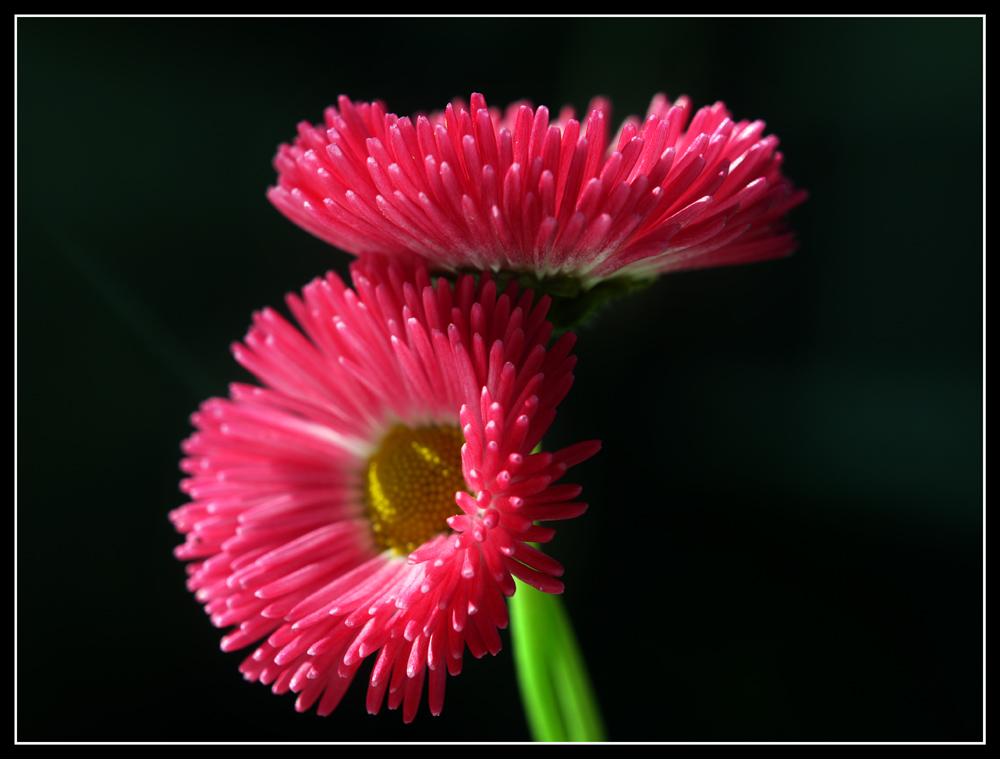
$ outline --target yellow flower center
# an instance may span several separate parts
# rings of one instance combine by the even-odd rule
[[[391,548],[396,555],[406,555],[435,535],[448,529],[445,519],[461,511],[455,500],[456,491],[467,490],[462,469],[461,452],[464,436],[459,428],[432,426],[414,429],[398,424],[387,435],[378,451],[367,462],[365,500],[377,544],[383,549]]]

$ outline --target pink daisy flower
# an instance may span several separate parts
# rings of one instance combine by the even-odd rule
[[[644,120],[629,116],[609,143],[610,102],[595,98],[581,124],[568,106],[551,122],[548,109],[515,102],[502,113],[488,107],[482,95],[472,94],[470,106],[456,100],[441,113],[410,118],[387,113],[383,103],[353,103],[343,95],[325,113],[324,125],[301,123],[294,143],[281,145],[274,161],[279,180],[267,196],[282,213],[312,234],[350,253],[419,254],[437,271],[503,270],[529,274],[527,281],[570,280],[574,289],[585,291],[609,277],[646,279],[665,272],[755,261],[790,254],[795,245],[782,217],[807,197],[783,175],[777,137],[764,135],[764,121],[734,121],[722,102],[695,111],[686,95],[672,104],[663,94],[654,97]]]
[[[247,679],[270,685],[275,693],[296,692],[299,712],[316,705],[324,716],[335,708],[365,657],[375,656],[366,707],[377,714],[387,691],[389,709],[402,706],[405,722],[413,720],[427,679],[431,712],[442,712],[446,674],[458,675],[466,646],[476,658],[501,650],[498,629],[508,625],[505,597],[515,593],[514,576],[549,594],[563,591],[561,564],[528,543],[548,543],[555,531],[534,523],[577,516],[585,510],[578,485],[556,484],[569,467],[593,455],[601,445],[593,440],[552,452],[533,453],[574,380],[571,332],[545,350],[553,327],[545,319],[548,302],[511,283],[500,296],[489,275],[433,283],[424,265],[363,258],[352,266],[354,291],[332,273],[286,299],[305,336],[270,308],[255,314],[245,341],[232,347],[236,359],[265,385],[232,384],[229,399],[211,398],[191,418],[197,430],[184,444],[182,489],[192,500],[169,515],[186,540],[175,555],[188,561],[189,585],[217,627],[237,626],[221,640],[225,652],[259,644],[239,667]]]

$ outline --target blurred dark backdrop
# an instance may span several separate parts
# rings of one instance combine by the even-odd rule
[[[444,715],[403,726],[400,713],[365,714],[362,674],[332,717],[294,713],[292,698],[243,681],[236,669],[244,654],[220,653],[216,631],[186,589],[167,512],[179,505],[179,447],[198,402],[250,377],[232,359],[227,346],[244,335],[251,313],[331,268],[344,272],[350,258],[288,223],[265,199],[275,148],[343,92],[356,100],[382,99],[398,115],[437,109],[476,90],[497,107],[522,97],[554,109],[604,93],[615,102],[614,121],[644,111],[653,93],[688,94],[698,106],[724,99],[736,118],[764,119],[781,140],[787,174],[812,197],[791,215],[802,246],[790,260],[674,275],[611,309],[579,333],[577,382],[546,441],[551,447],[601,437],[605,450],[572,473],[592,508],[561,528],[550,550],[567,568],[565,593],[614,741],[816,740],[973,741],[982,739],[983,275],[983,19],[17,19],[17,738],[22,741],[203,741],[527,740],[509,647],[449,679]]]

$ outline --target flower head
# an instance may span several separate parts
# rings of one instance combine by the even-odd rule
[[[376,655],[367,698],[368,711],[377,713],[387,692],[390,709],[403,705],[404,720],[413,720],[426,677],[432,713],[442,710],[446,673],[459,674],[465,646],[477,657],[500,651],[499,629],[508,623],[505,597],[515,593],[514,577],[551,594],[562,591],[560,564],[530,544],[548,542],[555,531],[534,523],[577,516],[585,510],[578,485],[555,484],[570,466],[595,454],[600,443],[588,441],[551,453],[533,452],[574,380],[571,332],[545,350],[553,327],[545,320],[548,298],[536,302],[513,281],[500,296],[489,275],[433,283],[424,265],[365,257],[351,267],[355,291],[331,273],[286,299],[305,336],[270,308],[256,314],[245,341],[232,347],[235,356],[265,387],[233,384],[229,399],[211,398],[191,418],[197,430],[184,444],[182,489],[192,501],[169,515],[186,540],[175,555],[190,560],[188,584],[217,627],[237,627],[222,639],[223,651],[260,643],[240,667],[246,678],[299,694],[296,709],[334,710],[364,658]]]
[[[777,137],[764,135],[764,122],[733,121],[722,102],[694,111],[686,95],[672,104],[663,94],[654,97],[644,120],[629,116],[609,143],[610,103],[595,98],[581,124],[567,106],[554,121],[544,106],[534,110],[527,103],[513,103],[503,114],[488,107],[482,95],[472,94],[470,106],[458,100],[432,116],[396,117],[379,102],[355,104],[342,95],[325,113],[324,125],[301,123],[294,143],[281,145],[273,163],[280,176],[267,195],[282,213],[311,233],[348,252],[423,256],[433,269],[444,271],[491,270],[527,274],[530,282],[556,281],[563,290],[586,291],[607,278],[647,279],[664,272],[754,261],[790,254],[795,243],[781,221],[787,212],[806,198],[783,174]]]

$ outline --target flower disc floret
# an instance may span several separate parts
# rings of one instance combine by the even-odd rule
[[[425,427],[414,429],[399,425],[392,429],[382,442],[377,453],[370,458],[366,470],[365,502],[377,545],[381,548],[391,548],[395,554],[407,554],[437,534],[448,531],[447,518],[455,513],[455,495],[465,488],[461,457],[462,431],[456,427]]]
[[[191,500],[169,516],[187,541],[174,552],[188,564],[188,585],[218,628],[233,628],[221,640],[225,651],[256,645],[239,668],[247,679],[270,685],[275,693],[297,692],[296,708],[328,714],[336,707],[365,657],[374,657],[367,698],[369,712],[402,706],[406,722],[415,716],[426,679],[432,713],[442,710],[446,674],[459,674],[466,647],[476,658],[501,650],[498,630],[508,625],[505,597],[515,593],[515,577],[546,592],[561,593],[563,566],[533,545],[548,543],[555,531],[537,523],[577,516],[585,511],[578,486],[558,482],[569,467],[595,454],[600,444],[592,440],[553,452],[534,452],[573,381],[572,332],[547,347],[553,326],[545,319],[548,302],[510,282],[500,294],[489,274],[433,282],[424,264],[365,256],[352,266],[353,290],[332,273],[286,299],[301,332],[270,308],[256,314],[245,340],[232,346],[235,357],[263,386],[232,384],[228,398],[211,398],[191,417],[196,430],[184,443],[182,489]]]

